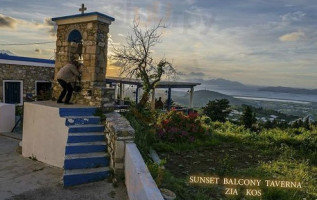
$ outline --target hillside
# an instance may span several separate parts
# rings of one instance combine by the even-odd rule
[[[217,99],[225,99],[229,100],[230,104],[233,105],[240,105],[245,104],[247,103],[242,100],[240,100],[231,96],[222,94],[217,92],[206,90],[200,90],[194,92],[194,107],[201,107],[205,106],[208,102]],[[189,94],[186,93],[185,95],[181,96],[173,96],[173,101],[178,103],[182,105],[188,106],[189,98]]]

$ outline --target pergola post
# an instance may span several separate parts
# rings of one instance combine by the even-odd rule
[[[189,108],[193,108],[193,99],[194,87],[191,87],[190,92],[190,97],[189,104]]]
[[[154,111],[155,108],[155,88],[153,88],[152,93],[151,107]]]
[[[139,97],[139,86],[137,85],[135,93],[136,96],[134,97],[136,98],[135,101],[137,105],[139,100],[139,99],[138,95]]]
[[[115,83],[115,100],[119,99],[118,98],[118,83]]]
[[[120,92],[119,90],[120,94],[120,105],[123,105],[124,103],[124,99],[123,95],[124,85],[123,83],[120,83],[120,89],[119,87]]]
[[[171,96],[171,87],[168,88],[168,93],[167,106],[167,110],[170,110],[171,104],[171,99],[172,101]]]

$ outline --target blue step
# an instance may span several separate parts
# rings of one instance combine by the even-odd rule
[[[66,155],[64,164],[64,168],[68,170],[69,169],[80,169],[91,168],[104,167],[109,165],[109,157],[107,153],[103,152],[99,152],[97,153],[77,154],[72,154]]]
[[[95,106],[90,108],[60,108],[59,111],[61,117],[74,116],[93,116],[95,114],[96,110]]]
[[[110,175],[110,171],[109,167],[100,167],[98,168],[81,169],[69,170],[65,170],[65,171],[63,179],[64,183],[64,186],[69,187],[67,186],[72,186],[86,183],[98,181],[106,179]]]
[[[105,141],[105,137],[103,132],[92,132],[90,133],[69,133],[68,139],[67,143],[75,143],[90,142]]]
[[[100,117],[96,116],[68,116],[66,119],[65,125],[67,126],[76,125],[95,124],[99,124],[100,122]]]
[[[68,143],[66,146],[65,154],[67,155],[70,154],[90,153],[95,152],[106,152],[106,142],[102,141],[103,142],[94,142],[76,143]]]
[[[73,126],[68,126],[69,128],[69,133],[76,133],[93,132],[103,132],[104,130],[104,125],[71,125]]]

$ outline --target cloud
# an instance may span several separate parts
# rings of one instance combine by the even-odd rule
[[[16,27],[17,21],[17,20],[11,17],[0,14],[0,28],[9,28],[14,29]]]
[[[44,23],[44,25],[49,27],[49,32],[51,36],[56,36],[57,30],[57,26],[55,22],[54,22],[49,18],[45,18],[44,21],[43,25]]]
[[[0,14],[0,28],[7,28],[14,29],[19,28],[19,29],[23,28],[36,29],[47,29],[49,34],[54,37],[56,36],[57,28],[56,24],[49,18],[45,18],[43,22],[42,23],[26,21],[27,20],[18,19]],[[17,30],[12,30],[15,31]]]
[[[291,42],[296,41],[305,36],[304,32],[300,31],[296,32],[294,32],[283,35],[279,37],[279,40],[283,42]]]
[[[42,52],[42,50],[38,48],[37,49],[36,47],[35,52],[41,54]]]
[[[120,68],[124,66],[124,64],[118,61],[114,61],[116,62],[111,62],[111,66],[114,67],[119,67]]]
[[[49,18],[45,18],[43,22],[42,23],[34,22],[36,23],[32,22],[23,21],[22,24],[24,23],[25,24],[29,24],[27,25],[31,26],[36,29],[48,29],[48,33],[52,36],[56,36],[57,30],[57,26],[55,22],[51,21],[51,19]]]
[[[186,3],[191,5],[197,2],[195,1],[197,0],[185,0]]]
[[[282,15],[280,16],[282,20],[282,21],[286,22],[301,21],[306,15],[306,13],[299,11],[295,11],[297,12],[286,13],[288,14]]]

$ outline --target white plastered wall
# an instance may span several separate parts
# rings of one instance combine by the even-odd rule
[[[14,127],[15,123],[15,106],[14,104],[10,104],[0,103],[0,133],[2,133],[11,132]]]
[[[35,103],[31,103],[25,102],[24,105],[23,135],[22,142],[22,155],[25,157],[31,157],[35,158],[40,161],[57,167],[63,168],[64,164],[65,154],[65,149],[67,141],[68,135],[68,129],[65,123],[65,118],[60,117],[58,107],[54,107],[42,105]]]

